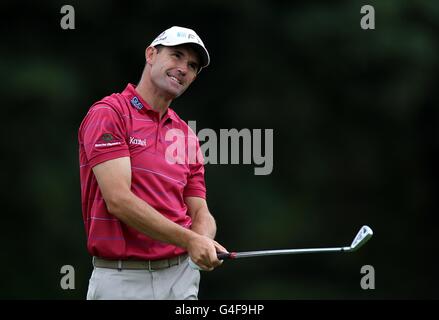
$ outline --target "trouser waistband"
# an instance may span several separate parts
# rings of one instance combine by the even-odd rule
[[[123,270],[123,269],[138,270],[149,270],[149,271],[165,269],[180,264],[187,258],[187,253],[179,256],[167,259],[155,260],[110,260],[98,257],[93,256],[93,266],[100,268],[107,268]]]

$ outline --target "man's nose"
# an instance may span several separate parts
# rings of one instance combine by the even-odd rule
[[[177,68],[178,72],[182,75],[186,75],[187,71],[188,71],[188,67],[186,63],[187,62],[182,62],[184,63],[180,63]]]

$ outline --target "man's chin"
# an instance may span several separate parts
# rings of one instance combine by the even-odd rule
[[[172,100],[182,95],[187,88],[177,87],[173,85],[170,85],[167,83],[159,86],[157,87],[161,88],[158,90],[160,91],[162,95],[166,97],[166,99]]]
[[[185,91],[187,89],[182,89],[184,90],[177,90],[169,93],[171,94],[175,97],[171,99],[173,99],[177,98],[182,95]]]
[[[180,96],[183,92],[179,90],[171,90],[167,89],[162,91],[164,95],[167,99],[172,100]]]

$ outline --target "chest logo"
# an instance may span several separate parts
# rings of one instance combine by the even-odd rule
[[[146,144],[146,139],[141,139],[133,137],[130,136],[129,143],[131,145],[137,145],[144,146],[145,148]]]
[[[133,106],[137,109],[140,110],[143,108],[143,104],[139,101],[138,97],[134,96],[130,101]]]

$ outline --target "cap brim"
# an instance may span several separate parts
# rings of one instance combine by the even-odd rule
[[[201,59],[201,68],[204,68],[208,66],[210,62],[210,58],[208,53],[206,49],[202,46],[197,43],[193,42],[185,43],[194,45],[192,46],[198,53]]]

